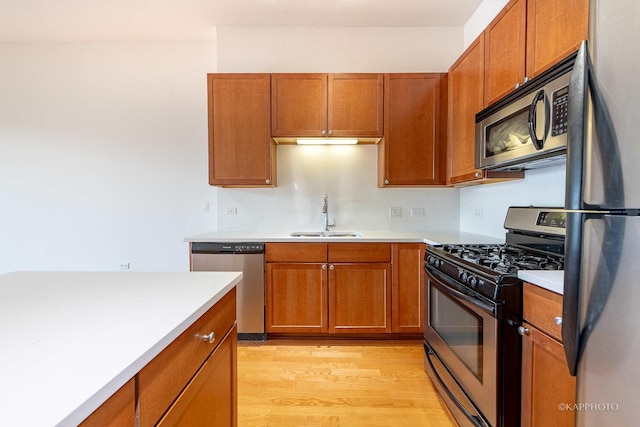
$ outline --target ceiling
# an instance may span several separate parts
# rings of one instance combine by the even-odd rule
[[[294,26],[317,27],[408,27],[463,26],[483,0],[227,0],[0,0],[0,42],[107,40],[164,40],[209,39],[214,38],[216,26]]]

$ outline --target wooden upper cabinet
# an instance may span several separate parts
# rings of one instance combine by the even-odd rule
[[[272,74],[272,136],[277,137],[381,137],[383,130],[383,74]]]
[[[527,18],[527,0],[518,0],[508,4],[485,30],[485,84],[484,88],[485,106],[501,98],[513,90],[516,83],[522,83],[525,76],[525,65]]]
[[[581,41],[588,38],[589,0],[528,0],[527,13],[527,76],[535,76],[549,68],[559,60],[578,50]]]
[[[485,30],[485,107],[498,100],[515,89],[516,85],[520,85],[544,72],[556,63],[578,49],[581,41],[588,37],[588,0],[511,0]]]
[[[256,186],[276,186],[276,162],[275,145],[271,139],[270,123],[271,113],[271,90],[269,74],[208,74],[209,159],[209,181],[210,185],[247,187]]]
[[[475,146],[475,116],[483,107],[484,65],[484,34],[481,34],[452,66],[449,71],[449,96],[448,167],[448,182],[452,184],[482,178],[483,172],[474,167],[475,158],[474,154]]]
[[[378,160],[379,164],[378,186],[437,185],[444,185],[446,180],[446,154],[447,78],[446,74],[435,74],[414,73],[410,74],[384,74],[384,137],[379,146]]]
[[[272,74],[272,95],[271,99],[272,117],[272,136],[299,136],[314,137],[321,136],[322,132],[327,130],[327,91],[328,83],[326,74]]]

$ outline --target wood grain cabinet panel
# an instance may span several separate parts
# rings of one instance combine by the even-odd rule
[[[384,137],[378,146],[378,187],[444,185],[446,180],[446,160],[447,76],[443,74],[411,73],[413,74],[385,74],[384,95]]]
[[[338,263],[329,265],[329,331],[335,333],[382,333],[391,332],[391,299],[390,276],[391,265],[379,263],[363,263],[353,264]]]
[[[237,329],[235,325],[216,348],[159,422],[157,427],[192,426],[222,426],[237,427],[237,421]]]
[[[275,138],[290,137],[282,142],[293,143],[295,137],[383,137],[383,75],[366,73],[358,74],[350,74],[272,74],[272,134]]]
[[[235,323],[236,317],[236,293],[234,288],[199,319],[142,369],[138,375],[138,402],[140,427],[154,426],[216,347]],[[213,342],[206,341],[203,337],[213,332],[215,337]]]
[[[135,424],[135,380],[131,379],[114,394],[79,425],[79,427],[133,427]]]
[[[527,0],[527,75],[535,77],[549,68],[559,60],[578,50],[581,42],[588,38],[589,0]]]
[[[526,80],[536,77],[579,48],[580,42],[588,37],[588,0],[511,0],[485,30],[485,107],[513,91],[517,84],[524,84]]]
[[[423,320],[424,313],[423,306],[424,262],[425,244],[419,243],[398,243],[392,245],[392,332],[410,332],[419,333],[424,331]]]
[[[320,333],[328,331],[328,314],[327,263],[286,263],[268,262],[266,266],[266,328],[269,333]]]
[[[209,162],[209,181],[210,185],[235,187],[276,186],[276,161],[275,144],[271,138],[271,94],[270,85],[271,79],[269,74],[208,74]]]
[[[555,319],[562,315],[562,296],[525,282],[524,287],[524,302],[523,309],[525,322],[523,324],[524,332],[522,344],[522,367],[521,426],[528,427],[552,425],[560,427],[565,426],[569,427],[575,425],[575,410],[561,410],[560,404],[575,404],[576,378],[570,375],[560,337],[560,328]]]
[[[485,64],[484,107],[489,105],[514,90],[516,83],[523,83],[525,75],[526,35],[527,27],[527,0],[518,0],[508,3],[505,7],[485,30]]]

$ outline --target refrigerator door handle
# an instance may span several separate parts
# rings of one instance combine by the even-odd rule
[[[567,212],[566,223],[565,257],[562,326],[562,336],[565,354],[571,375],[576,375],[580,348],[580,303],[581,299],[580,290],[582,263],[583,225],[583,213],[575,212]]]
[[[589,74],[588,53],[588,43],[585,39],[582,43],[575,60],[569,86],[568,113],[568,128],[566,178],[565,201],[565,209],[574,210],[584,209],[583,200],[583,175],[585,163],[584,154],[584,144],[586,140],[588,119],[588,91]]]

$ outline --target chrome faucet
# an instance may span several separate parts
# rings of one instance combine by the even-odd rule
[[[336,226],[335,221],[335,217],[333,223],[329,223],[328,206],[328,195],[324,193],[324,200],[323,204],[322,213],[325,214],[325,230],[323,231],[329,231],[330,228],[334,228]]]

